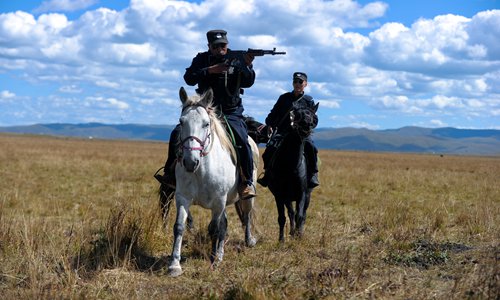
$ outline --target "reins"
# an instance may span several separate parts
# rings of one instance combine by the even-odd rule
[[[286,118],[289,117],[293,125],[294,121],[295,120],[292,120],[293,115],[290,114],[293,113],[294,105],[292,104],[290,108],[288,110],[283,116],[280,120],[276,128],[279,128]],[[281,135],[281,137],[279,141],[276,146],[276,150],[277,149],[281,148],[281,144],[283,141],[291,132],[288,132],[283,135]],[[269,161],[271,166],[273,165],[277,157],[277,155],[278,151],[275,151],[271,157]],[[276,141],[274,141],[276,135],[278,134],[277,130],[275,131],[274,131],[267,144],[268,146],[272,143]],[[297,129],[292,126],[292,129],[294,129],[299,137],[303,145],[304,141],[304,138],[299,134]],[[294,103],[298,103],[304,96],[303,94],[301,97],[297,99]]]
[[[290,107],[280,120],[277,125],[276,128],[277,129],[279,128],[286,118],[291,116],[289,115],[293,108],[294,108],[293,103],[292,104]],[[277,130],[274,130],[269,140],[268,145],[269,143],[277,133]],[[304,96],[303,94],[301,97],[294,101],[295,102],[297,102],[301,100]]]

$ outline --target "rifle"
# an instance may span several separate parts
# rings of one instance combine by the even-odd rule
[[[229,50],[226,55],[225,55],[218,61],[224,62],[230,69],[229,73],[233,73],[235,69],[240,70],[245,70],[246,63],[244,57],[247,53],[254,56],[275,55],[285,55],[287,52],[280,52],[276,51],[276,47],[272,50],[256,49],[248,48],[248,50]],[[206,71],[210,66],[200,69],[201,73],[202,72]]]
[[[277,52],[275,47],[273,50],[257,49],[248,48],[248,50],[231,50],[225,55],[223,59],[228,66],[233,67],[240,68],[247,65],[246,64],[244,57],[247,54],[254,56],[275,55],[285,55],[287,52]]]
[[[239,50],[231,51],[232,52],[240,53],[241,52],[243,54],[249,54],[255,56],[274,55],[284,55],[287,53],[285,52],[277,52],[275,47],[273,50],[256,49],[248,48],[248,50],[247,51],[243,51]]]

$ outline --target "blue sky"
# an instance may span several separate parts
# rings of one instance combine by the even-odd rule
[[[355,1],[347,0],[298,0],[294,1],[242,0],[172,1],[164,0],[76,0],[16,1],[0,0],[0,126],[25,125],[39,123],[83,123],[87,122],[157,124],[176,124],[179,115],[178,89],[184,85],[191,94],[195,90],[183,82],[182,75],[197,52],[206,50],[206,31],[216,28],[227,29],[231,49],[261,48],[287,51],[286,56],[258,57],[253,63],[258,76],[254,86],[246,90],[244,96],[245,113],[263,121],[280,94],[291,90],[291,76],[294,71],[305,71],[310,78],[307,92],[320,102],[319,127],[364,127],[372,129],[390,129],[406,126],[476,128],[500,128],[500,1],[486,0]]]

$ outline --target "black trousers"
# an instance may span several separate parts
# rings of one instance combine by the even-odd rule
[[[169,142],[168,151],[168,155],[164,168],[164,172],[173,175],[175,170],[175,165],[177,157],[177,152],[180,135],[180,124],[178,124],[172,131],[170,135]]]
[[[247,129],[244,117],[238,114],[239,115],[226,115],[226,118],[229,125],[235,138],[236,150],[241,168],[241,172],[243,176],[244,182],[248,185],[253,183],[252,173],[253,175],[253,160],[252,151],[248,139]],[[172,131],[170,136],[168,152],[168,156],[165,165],[165,173],[173,174],[177,157],[177,153],[180,131],[180,124],[178,124]]]

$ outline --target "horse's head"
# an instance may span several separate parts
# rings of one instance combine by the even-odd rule
[[[318,103],[312,107],[308,107],[303,105],[294,105],[290,113],[290,119],[292,128],[297,132],[299,136],[303,138],[308,137],[312,133],[318,122],[318,118],[316,114],[319,104]]]
[[[209,113],[212,109],[213,91],[210,89],[202,95],[196,95],[189,97],[183,87],[181,87],[179,93],[183,107],[181,116],[179,120],[181,128],[180,133],[180,145],[182,152],[182,164],[188,172],[194,172],[199,166],[201,157],[207,154],[211,138],[211,119]]]

